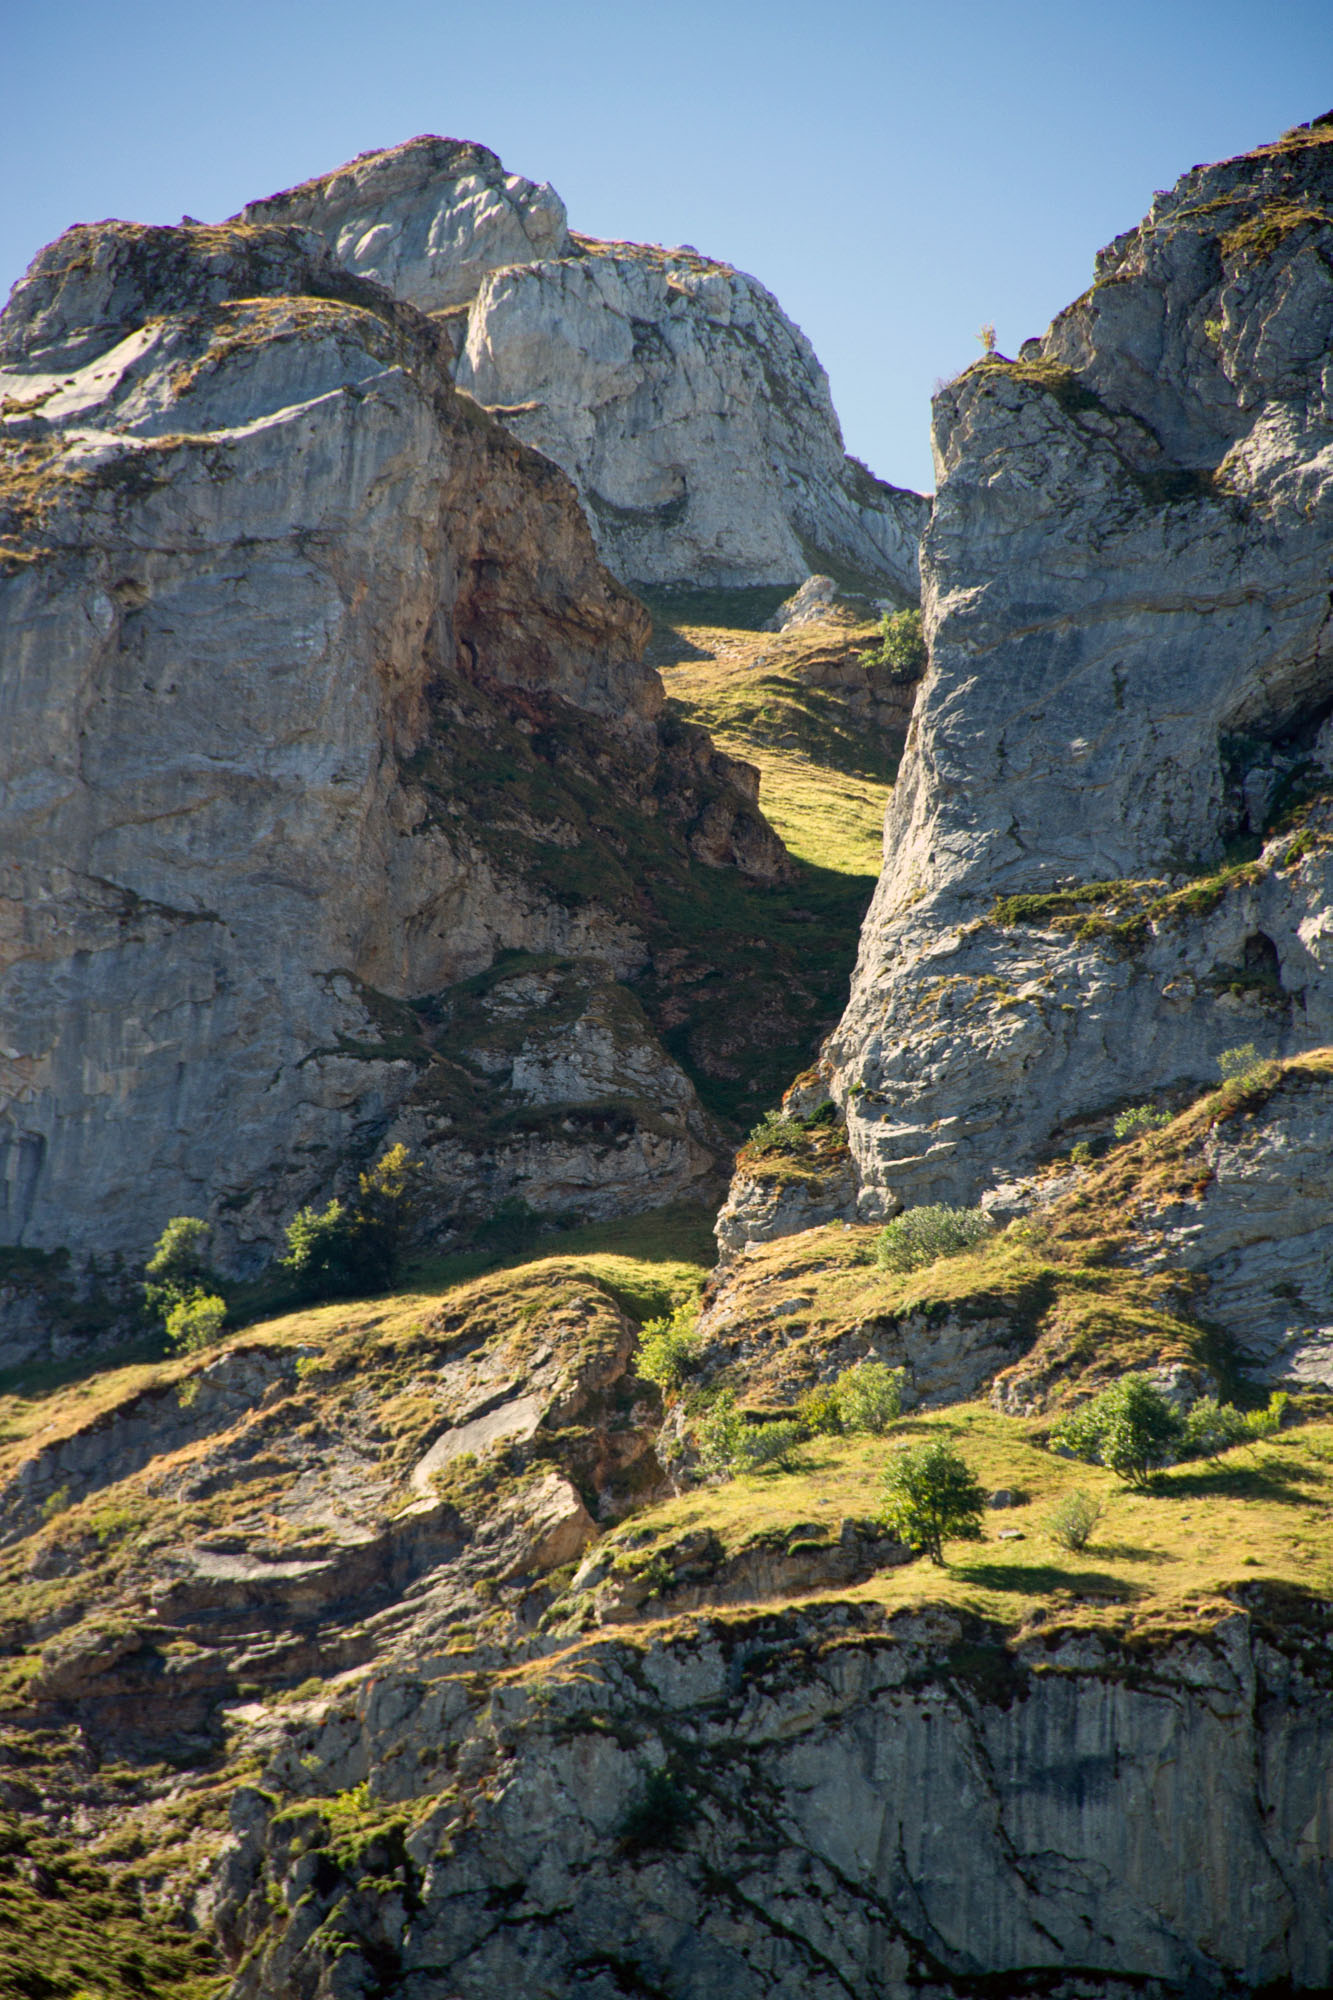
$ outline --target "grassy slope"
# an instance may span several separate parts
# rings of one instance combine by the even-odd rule
[[[778,592],[693,592],[650,599],[655,621],[650,659],[662,673],[671,707],[684,719],[706,727],[723,750],[760,767],[762,810],[794,856],[809,866],[866,882],[867,899],[881,865],[883,820],[896,763],[869,732],[850,720],[835,692],[808,684],[799,671],[802,656],[830,648],[828,627],[774,636],[752,628],[772,611]],[[876,628],[871,621],[838,629],[838,643],[871,643]]]
[[[732,1551],[754,1540],[836,1539],[842,1520],[874,1517],[884,1462],[897,1443],[943,1431],[955,1439],[984,1485],[1015,1490],[1021,1504],[989,1515],[983,1544],[951,1544],[946,1570],[918,1561],[832,1594],[900,1606],[945,1602],[982,1616],[1004,1633],[1086,1624],[1150,1639],[1206,1626],[1233,1608],[1239,1589],[1333,1596],[1333,1412],[1306,1398],[1280,1438],[1162,1474],[1147,1493],[1130,1492],[1104,1471],[1060,1460],[1044,1448],[1044,1419],[1007,1416],[978,1403],[903,1420],[886,1439],[821,1440],[802,1449],[794,1471],[759,1474],[641,1510],[614,1533],[632,1560],[662,1560],[679,1536],[707,1526]],[[784,1346],[781,1367],[751,1357],[749,1394],[766,1402],[817,1364],[821,1347],[869,1317],[918,1312],[1015,1315],[1031,1332],[1054,1407],[1081,1376],[1087,1382],[1163,1353],[1198,1360],[1204,1337],[1165,1279],[1140,1279],[1115,1262],[1134,1190],[1174,1200],[1197,1179],[1197,1148],[1217,1117],[1241,1115],[1284,1079],[1333,1059],[1316,1055],[1217,1093],[1097,1165],[1044,1221],[904,1279],[866,1262],[871,1231],[819,1230],[758,1249],[744,1268],[756,1319],[795,1290],[813,1297],[806,1334]],[[504,1339],[575,1286],[598,1287],[640,1321],[697,1292],[712,1260],[710,1218],[691,1208],[582,1229],[510,1254],[422,1261],[399,1296],[291,1312],[232,1338],[315,1351],[302,1391],[336,1427],[341,1399],[370,1375],[382,1397],[394,1464],[411,1462],[422,1417],[413,1380],[434,1340],[427,1321],[491,1314]],[[219,1978],[206,1944],[147,1914],[137,1894],[218,1819],[234,1771],[163,1808],[153,1838],[115,1826],[73,1848],[48,1837],[0,1798],[0,1993],[22,2000],[125,2000],[144,1995],[204,2000]],[[818,901],[826,950],[843,934],[848,968],[861,906],[872,887],[887,772],[868,769],[863,746],[829,744],[838,718],[794,677],[752,673],[759,638],[745,626],[773,607],[729,598],[658,627],[673,701],[764,772],[764,806],[803,862],[803,886],[768,905]],[[153,1382],[184,1380],[202,1364],[198,1358],[110,1367],[79,1381],[29,1373],[25,1392],[0,1395],[0,1469]],[[114,1588],[134,1539],[118,1518],[75,1577],[6,1576],[6,1611]],[[81,1771],[76,1743],[24,1734],[16,1707],[29,1660],[12,1655],[1,1674],[0,1762]],[[1099,1497],[1105,1510],[1090,1547],[1077,1557],[1058,1548],[1044,1526],[1054,1500],[1076,1487]],[[97,1536],[108,1499],[96,1495],[50,1522],[45,1538]],[[202,1524],[155,1498],[143,1521],[151,1536],[196,1534]],[[651,1618],[620,1635],[646,1642],[661,1623]],[[145,1774],[125,1773],[126,1797]]]
[[[1148,1645],[1212,1625],[1252,1585],[1295,1602],[1333,1595],[1333,1411],[1308,1398],[1279,1438],[1162,1474],[1149,1492],[1130,1492],[1104,1471],[1063,1461],[1044,1448],[1044,1423],[972,1404],[902,1420],[887,1437],[816,1441],[803,1448],[793,1471],[758,1474],[639,1510],[613,1534],[632,1563],[670,1561],[674,1542],[704,1526],[732,1552],[752,1542],[836,1541],[843,1520],[874,1517],[884,1463],[897,1443],[944,1431],[955,1440],[986,1488],[1012,1489],[1020,1504],[988,1515],[984,1543],[951,1543],[945,1570],[919,1561],[824,1595],[903,1607],[945,1603],[987,1620],[1001,1635],[1090,1626]],[[374,1380],[390,1458],[405,1469],[421,1445],[416,1377],[446,1330],[450,1339],[469,1316],[490,1315],[504,1340],[518,1340],[537,1310],[574,1289],[598,1286],[642,1320],[697,1290],[711,1255],[706,1216],[680,1209],[580,1231],[561,1239],[558,1254],[518,1253],[481,1276],[451,1264],[419,1267],[411,1289],[389,1299],[331,1305],[288,1314],[232,1339],[304,1347],[312,1362],[298,1393],[337,1429],[341,1399]],[[162,1876],[164,1857],[210,1846],[235,1772],[218,1773],[152,1817],[130,1815],[74,1848],[0,1805],[0,1991],[22,2000],[131,2000],[140,1995],[206,2000],[219,1976],[206,1946],[145,1911],[137,1892]],[[909,1305],[1018,1307],[1043,1285],[1075,1301],[1090,1289],[1101,1301],[1094,1373],[1132,1361],[1147,1299],[1116,1291],[1143,1281],[1088,1258],[1123,1208],[1127,1178],[1169,1194],[1211,1118],[1241,1113],[1272,1081],[1228,1090],[1117,1153],[1084,1178],[1078,1203],[1067,1199],[1041,1243],[1011,1231],[984,1249],[901,1279],[862,1261],[864,1231],[822,1230],[760,1250],[752,1260],[754,1282],[778,1297],[789,1279],[817,1296],[805,1345],[813,1358],[837,1325]],[[89,1380],[0,1398],[0,1456],[12,1463],[152,1380],[180,1380],[202,1364],[196,1359],[106,1370]],[[109,1600],[134,1537],[121,1521],[76,1576],[4,1578],[7,1605],[30,1614],[45,1595],[55,1609],[72,1588]],[[11,1766],[78,1765],[76,1745],[25,1734],[17,1707],[26,1660],[10,1658],[0,1754]],[[1044,1526],[1054,1500],[1076,1487],[1099,1497],[1105,1510],[1090,1547],[1078,1556],[1060,1550]],[[86,1537],[115,1495],[93,1496],[50,1522],[43,1538]],[[187,1540],[204,1524],[156,1498],[145,1531]],[[617,1637],[645,1644],[673,1618],[669,1595]],[[711,1620],[748,1615],[740,1606],[704,1613]],[[126,1799],[145,1775],[125,1773]]]
[[[549,1243],[472,1270],[485,1259],[436,1260],[413,1271],[411,1287],[390,1298],[342,1302],[291,1312],[230,1337],[227,1346],[300,1347],[306,1371],[289,1408],[292,1426],[316,1416],[324,1433],[335,1435],[366,1380],[374,1381],[388,1461],[401,1474],[419,1451],[423,1424],[438,1430],[438,1415],[418,1391],[419,1371],[472,1320],[515,1345],[567,1296],[600,1290],[641,1321],[698,1292],[712,1259],[711,1218],[694,1208],[679,1208],[570,1232],[549,1255]],[[124,1795],[125,1809],[76,1844],[49,1834],[0,1790],[0,1997],[14,2000],[207,2000],[225,1985],[209,1941],[181,1930],[153,1908],[154,1885],[195,1846],[202,1861],[222,1831],[231,1787],[245,1772],[200,1773],[175,1800],[145,1805],[144,1787],[154,1773],[107,1766],[98,1775],[99,1790]],[[0,1772],[72,1795],[87,1784],[86,1763],[73,1732],[35,1732],[25,1725],[21,1693],[40,1656],[41,1642],[14,1650],[15,1621],[105,1616],[153,1546],[180,1546],[244,1513],[246,1544],[268,1541],[278,1553],[281,1483],[255,1481],[202,1501],[176,1504],[155,1481],[164,1462],[63,1509],[27,1540],[0,1556]],[[0,1478],[12,1475],[27,1456],[156,1384],[183,1385],[214,1357],[210,1354],[105,1367],[79,1379],[30,1379],[24,1392],[0,1394]],[[81,1551],[79,1562],[42,1578],[30,1572],[33,1554],[59,1545]]]
[[[827,1594],[891,1606],[944,1602],[973,1612],[1013,1634],[1050,1619],[1130,1633],[1206,1624],[1234,1609],[1234,1592],[1255,1583],[1333,1597],[1333,1415],[1308,1398],[1301,1422],[1267,1443],[1236,1448],[1214,1463],[1192,1463],[1163,1471],[1148,1492],[1131,1491],[1105,1470],[1061,1459],[1043,1447],[1044,1426],[971,1404],[902,1421],[884,1438],[820,1439],[803,1448],[797,1470],[749,1475],[717,1488],[699,1489],[639,1514],[614,1536],[646,1563],[668,1555],[673,1541],[695,1529],[710,1528],[731,1553],[756,1540],[836,1539],[843,1520],[875,1517],[883,1468],[895,1446],[942,1434],[955,1443],[987,1490],[1009,1489],[1022,1504],[988,1513],[984,1542],[946,1544],[947,1567],[941,1570],[924,1560],[885,1570],[864,1585]],[[1088,1548],[1076,1556],[1060,1548],[1044,1525],[1056,1500],[1076,1489],[1100,1500],[1104,1511]]]

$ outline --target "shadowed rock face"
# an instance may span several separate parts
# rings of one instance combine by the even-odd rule
[[[661,683],[640,661],[647,615],[600,565],[569,481],[452,389],[432,322],[339,266],[310,232],[271,225],[168,229],[109,224],[72,231],[38,258],[0,321],[0,795],[0,1241],[138,1255],[173,1212],[211,1213],[233,1268],[260,1260],[293,1207],[386,1137],[414,1091],[406,1133],[429,1154],[442,1216],[517,1193],[532,1205],[598,1215],[669,1199],[712,1170],[711,1133],[689,1086],[617,980],[643,963],[647,948],[624,910],[535,878],[538,858],[599,841],[585,802],[703,860],[772,880],[786,862],[754,805],[755,775],[718,756],[701,731],[660,730]],[[497,1000],[509,1040],[457,1100],[457,1071],[405,1005],[484,971],[502,951],[544,957],[533,990]],[[496,1138],[486,1114],[509,1100],[511,1076],[524,1127]],[[557,1065],[543,1018],[558,987],[566,1046]],[[582,833],[548,768],[582,787]],[[571,1101],[586,1123],[560,1126]]]
[[[987,359],[939,394],[934,407],[939,494],[922,550],[930,663],[887,821],[885,869],[866,923],[850,1004],[829,1048],[868,1218],[920,1201],[965,1201],[1119,1107],[1164,1087],[1216,1083],[1218,1053],[1244,1041],[1277,1055],[1333,1038],[1328,803],[1312,805],[1298,840],[1283,802],[1329,790],[1326,719],[1333,707],[1328,550],[1332,531],[1333,127],[1323,125],[1237,161],[1195,171],[1099,259],[1094,286],[1015,362]],[[1258,860],[1193,890],[1190,876],[1218,868],[1239,836]],[[996,905],[996,899],[1063,892],[1064,902]]]
[[[990,1680],[968,1681],[969,1638],[949,1613],[897,1616],[848,1605],[661,1637],[636,1652],[607,1641],[540,1685],[515,1681],[469,1711],[457,1681],[383,1675],[327,1724],[294,1731],[261,1780],[307,1794],[279,1812],[261,1790],[236,1794],[233,1843],[220,1868],[220,1930],[236,1966],[231,2000],[365,1990],[372,1966],[396,1994],[567,1993],[836,1998],[854,1993],[953,2000],[979,1989],[1101,2000],[1145,1990],[1173,1997],[1288,1981],[1299,1992],[1323,1987],[1330,1973],[1320,1840],[1330,1710],[1319,1667],[1278,1652],[1239,1614],[1148,1659],[1092,1634],[1037,1637],[995,1661]],[[368,1893],[376,1854],[334,1862],[318,1796],[366,1780],[375,1799],[409,1819],[400,1894]],[[438,1744],[448,1783],[420,1770],[420,1742]],[[674,1785],[652,1794],[645,1780],[670,1757]],[[272,1921],[273,1885],[282,1888],[285,1924]]]
[[[904,600],[917,596],[917,543],[929,509],[922,496],[884,484],[846,456],[824,371],[805,337],[757,281],[686,246],[670,249],[570,235],[555,191],[508,174],[483,147],[429,137],[355,161],[335,173],[241,210],[241,221],[298,223],[319,231],[348,270],[373,278],[427,311],[438,312],[457,353],[456,381],[575,479],[602,556],[619,576],[642,583],[751,584],[798,581],[812,568],[833,566]]]

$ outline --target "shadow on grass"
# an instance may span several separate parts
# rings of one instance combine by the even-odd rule
[[[1279,1463],[1269,1459],[1244,1464],[1219,1461],[1174,1468],[1154,1481],[1150,1490],[1154,1497],[1182,1499],[1236,1498],[1308,1504],[1309,1494],[1302,1489],[1325,1483],[1325,1475],[1315,1468],[1298,1462]]]
[[[1088,1545],[1088,1552],[1106,1559],[1125,1562],[1154,1563],[1176,1562],[1182,1558],[1160,1550],[1126,1543],[1113,1543],[1101,1539]]]
[[[1006,1563],[949,1558],[946,1565],[949,1573],[960,1580],[999,1591],[1011,1591],[1031,1595],[1045,1595],[1062,1591],[1075,1595],[1098,1594],[1129,1601],[1148,1594],[1111,1572],[1077,1569],[1056,1563]]]
[[[99,1374],[126,1367],[152,1364],[171,1358],[163,1334],[151,1332],[142,1337],[117,1346],[85,1353],[57,1362],[22,1364],[0,1373],[0,1394],[38,1398]]]
[[[417,1259],[408,1266],[394,1287],[398,1292],[443,1291],[483,1275],[513,1270],[548,1259],[587,1256],[617,1256],[650,1266],[694,1265],[706,1273],[716,1261],[712,1211],[690,1204],[676,1204],[664,1209],[566,1229],[550,1228],[520,1243]],[[665,1274],[659,1282],[648,1275],[641,1284],[626,1286],[609,1281],[607,1288],[631,1317],[642,1319],[670,1312],[674,1299],[673,1284]]]

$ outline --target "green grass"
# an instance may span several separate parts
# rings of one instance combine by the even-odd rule
[[[871,622],[841,621],[779,635],[754,635],[741,625],[705,619],[666,621],[659,617],[652,656],[663,674],[670,705],[682,718],[707,728],[722,749],[758,766],[761,773],[760,806],[792,854],[810,867],[854,877],[877,878],[882,860],[882,824],[900,751],[850,711],[837,689],[813,684],[801,671],[813,657],[875,647],[879,629]]]
[[[481,1253],[417,1260],[405,1274],[405,1287],[422,1295],[446,1289],[489,1272],[582,1268],[603,1283],[631,1317],[641,1321],[664,1314],[698,1290],[716,1258],[712,1213],[692,1205],[679,1204],[642,1215],[619,1218],[544,1237],[532,1246],[492,1259]]]
[[[205,1933],[192,1935],[145,1913],[132,1871],[101,1865],[82,1851],[48,1838],[19,1816],[0,1813],[0,1993],[8,2000],[213,2000],[226,1984],[215,1944]]]
[[[877,1516],[882,1472],[894,1445],[943,1436],[953,1442],[986,1490],[1009,1489],[1021,1504],[987,1513],[984,1544],[947,1543],[945,1569],[923,1560],[884,1570],[866,1584],[833,1592],[839,1599],[870,1600],[891,1607],[946,1603],[1012,1630],[1054,1613],[1122,1630],[1191,1629],[1231,1610],[1236,1589],[1259,1582],[1326,1595],[1333,1593],[1333,1420],[1316,1415],[1262,1445],[1237,1447],[1214,1463],[1183,1465],[1160,1472],[1146,1491],[1131,1490],[1103,1468],[1067,1461],[1044,1448],[1045,1425],[1006,1416],[976,1402],[898,1422],[885,1438],[817,1439],[802,1448],[797,1469],[748,1475],[644,1509],[611,1538],[669,1563],[673,1543],[708,1530],[729,1556],[760,1542],[836,1541],[843,1520],[867,1521]],[[1045,1524],[1057,1500],[1077,1489],[1101,1501],[1103,1513],[1087,1548],[1075,1555],[1059,1546]]]
[[[458,836],[450,808],[461,795],[469,799],[468,838],[482,844],[504,876],[524,880],[536,896],[573,910],[593,906],[625,922],[649,947],[650,965],[629,984],[650,1023],[692,1080],[705,1106],[733,1137],[805,1067],[844,1006],[860,922],[874,882],[831,865],[798,864],[785,879],[768,881],[699,859],[689,841],[715,800],[737,815],[743,841],[763,838],[757,821],[708,769],[683,719],[667,715],[647,811],[633,802],[643,774],[625,773],[622,808],[608,779],[624,752],[591,716],[559,711],[526,735],[497,701],[461,683],[450,691],[467,725],[440,730],[414,755],[409,772],[451,840]],[[484,1136],[507,1111],[489,1076],[466,1068],[466,1049],[428,1003],[388,1023],[392,1053],[405,1035],[422,1061],[416,1091]]]

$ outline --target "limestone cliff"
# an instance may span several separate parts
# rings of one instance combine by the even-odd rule
[[[687,246],[671,249],[571,235],[554,190],[505,173],[497,157],[481,146],[428,137],[358,159],[335,173],[244,208],[242,220],[291,222],[319,230],[348,269],[379,281],[441,320],[457,350],[456,381],[575,479],[602,556],[620,577],[640,583],[796,583],[810,570],[832,567],[899,600],[917,596],[917,541],[929,510],[922,496],[883,483],[845,453],[825,374],[806,338],[756,280]]]
[[[1209,1632],[1141,1653],[1090,1635],[1039,1634],[980,1665],[993,1636],[945,1612],[884,1617],[847,1605],[657,1637],[643,1650],[604,1644],[472,1700],[458,1678],[389,1677],[304,1734],[264,1774],[284,1777],[283,1811],[260,1789],[238,1793],[219,1915],[233,1955],[250,1949],[229,1990],[235,2000],[370,1992],[563,1995],[667,1994],[956,2000],[977,1990],[1073,1997],[1318,1990],[1333,1976],[1325,1914],[1330,1710],[1322,1635],[1307,1659],[1235,1613]],[[317,1794],[361,1782],[371,1803],[356,1852]],[[446,1774],[422,1768],[426,1741]]]
[[[940,487],[922,553],[929,664],[887,820],[884,871],[866,923],[850,1004],[827,1052],[868,1219],[926,1201],[974,1202],[992,1184],[1108,1127],[1116,1110],[1164,1091],[1182,1099],[1217,1080],[1218,1055],[1242,1043],[1270,1056],[1323,1044],[1333,1036],[1328,721],[1333,705],[1333,650],[1329,642],[1330,442],[1333,438],[1333,125],[1323,122],[1240,159],[1194,171],[1099,258],[1094,286],[1014,361],[989,357],[938,394],[933,421]]]
[[[619,1212],[679,1195],[713,1170],[715,1138],[690,1085],[619,980],[649,964],[655,913],[643,882],[688,884],[722,866],[771,883],[786,859],[755,807],[756,776],[662,714],[659,677],[638,662],[649,627],[643,609],[602,569],[568,480],[452,388],[437,328],[413,307],[343,270],[310,231],[270,224],[154,229],[108,224],[74,230],[39,256],[0,320],[3,568],[0,577],[0,1082],[0,1240],[38,1250],[140,1254],[172,1212],[212,1215],[229,1268],[254,1267],[288,1215],[381,1141],[402,1133],[427,1158],[437,1228],[512,1198],[567,1215]]]

